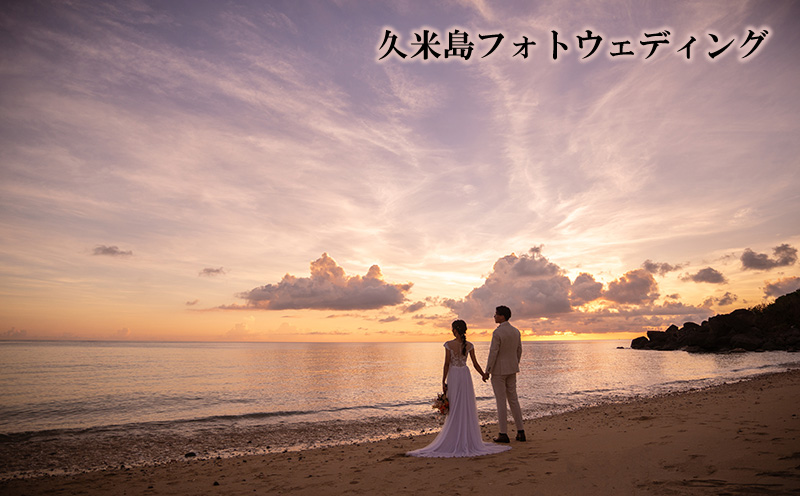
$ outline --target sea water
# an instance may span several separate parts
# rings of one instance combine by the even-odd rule
[[[0,342],[0,458],[42,442],[61,447],[90,440],[113,447],[113,439],[145,438],[163,454],[173,445],[202,437],[209,452],[233,451],[254,438],[271,439],[266,433],[315,432],[338,431],[340,435],[323,435],[330,444],[355,439],[379,437],[381,430],[393,435],[411,426],[436,427],[430,403],[441,387],[444,348],[441,343],[177,343],[105,342]],[[800,355],[784,352],[721,354],[697,354],[632,350],[622,341],[587,341],[579,342],[524,342],[518,390],[525,417],[531,418],[596,404],[699,388],[800,366]],[[495,421],[495,406],[491,386],[472,370],[481,421]],[[485,367],[489,342],[476,342],[475,347],[479,363]],[[276,443],[281,449],[301,444],[288,438]],[[139,462],[153,458],[142,447]]]

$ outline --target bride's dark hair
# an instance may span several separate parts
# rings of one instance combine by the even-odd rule
[[[467,342],[466,337],[467,325],[465,321],[461,320],[457,320],[452,323],[452,329],[457,332],[462,342],[462,355],[467,355]]]

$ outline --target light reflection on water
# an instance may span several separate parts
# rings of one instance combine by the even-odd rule
[[[371,416],[389,417],[430,414],[429,402],[439,390],[444,352],[441,343],[190,343],[0,342],[0,433],[91,427],[152,422],[195,421],[237,424],[360,419]],[[525,343],[518,388],[527,417],[599,402],[704,386],[800,365],[800,356],[783,352],[712,355],[615,349],[628,343],[624,341]],[[491,387],[472,371],[480,411],[489,416],[495,408]],[[484,366],[490,343],[475,343],[479,362]]]

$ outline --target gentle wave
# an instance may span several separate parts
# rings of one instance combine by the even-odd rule
[[[95,425],[89,428],[74,428],[35,430],[0,433],[0,440],[19,440],[39,436],[52,436],[84,434],[89,432],[104,433],[147,430],[154,427],[179,429],[186,425],[209,424],[216,424],[235,425],[239,423],[251,421],[274,421],[282,419],[291,422],[292,418],[329,414],[335,419],[335,414],[346,412],[354,412],[363,413],[365,417],[377,411],[392,414],[401,409],[423,405],[430,405],[431,401],[409,401],[368,405],[364,405],[312,410],[292,410],[223,415],[216,415],[160,421],[136,422],[121,424]],[[494,399],[488,397],[482,399]],[[60,412],[65,413],[67,409]]]

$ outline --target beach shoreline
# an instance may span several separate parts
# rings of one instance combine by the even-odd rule
[[[408,435],[401,430],[395,437],[378,441],[315,447],[303,450],[202,459],[194,457],[154,465],[117,467],[83,473],[11,479],[0,482],[2,494],[76,493],[111,494],[123,487],[133,494],[217,494],[268,493],[316,494],[367,493],[415,494],[422,491],[486,494],[501,489],[508,494],[582,494],[704,494],[709,492],[783,494],[800,491],[800,404],[800,370],[791,370],[719,386],[579,409],[526,421],[527,443],[512,443],[513,450],[498,455],[463,459],[416,459],[405,456],[405,452],[427,445],[436,433]],[[490,423],[481,427],[486,440],[495,434],[496,426]]]

